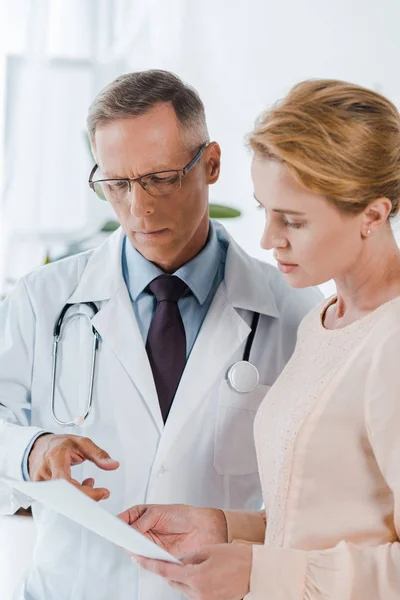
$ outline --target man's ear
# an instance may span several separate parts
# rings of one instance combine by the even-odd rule
[[[220,172],[221,148],[217,142],[211,142],[207,147],[205,151],[206,158],[205,162],[207,171],[207,183],[211,185],[212,184],[216,183],[219,178]]]

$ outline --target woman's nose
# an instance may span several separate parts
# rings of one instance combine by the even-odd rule
[[[276,248],[283,248],[287,247],[288,243],[286,238],[282,236],[282,232],[271,225],[271,223],[266,223],[263,234],[261,240],[261,247],[266,250],[270,250]]]

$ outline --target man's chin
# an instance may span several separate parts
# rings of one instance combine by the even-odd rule
[[[172,263],[176,253],[173,252],[173,245],[170,240],[168,242],[166,239],[162,240],[161,237],[157,239],[153,238],[149,239],[138,239],[136,236],[131,242],[135,249],[147,260],[163,268],[162,265],[168,264],[171,260]]]
[[[127,236],[134,248],[138,250],[141,254],[146,255],[148,252],[155,253],[165,254],[165,247],[169,247],[171,244],[171,231],[166,229],[160,231],[147,233],[132,231],[126,232]]]

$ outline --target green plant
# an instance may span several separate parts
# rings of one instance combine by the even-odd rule
[[[209,212],[210,218],[222,219],[225,218],[236,218],[242,215],[239,210],[222,205],[211,203],[209,205]]]

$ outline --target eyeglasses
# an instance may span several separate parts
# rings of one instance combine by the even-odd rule
[[[119,179],[93,179],[98,167],[97,163],[93,168],[90,174],[88,183],[90,187],[98,196],[101,200],[112,200],[116,202],[121,202],[127,199],[132,190],[132,185],[136,182],[148,193],[153,196],[159,196],[171,194],[179,190],[182,185],[182,179],[198,162],[201,158],[209,142],[205,142],[187,165],[182,169],[160,171],[151,173],[132,179],[127,178]]]

